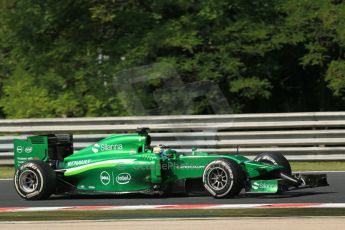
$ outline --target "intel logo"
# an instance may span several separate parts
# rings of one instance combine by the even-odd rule
[[[125,184],[129,183],[131,179],[131,175],[128,173],[123,173],[119,174],[116,178],[116,182],[119,184]]]

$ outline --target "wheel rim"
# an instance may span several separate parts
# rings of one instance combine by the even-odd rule
[[[27,170],[23,172],[22,172],[19,178],[19,185],[22,190],[26,193],[31,193],[35,191],[38,185],[38,178],[35,172],[31,170]]]
[[[209,173],[209,184],[212,189],[217,190],[221,190],[225,188],[228,182],[228,177],[226,172],[223,168],[219,167],[215,167],[211,169]]]

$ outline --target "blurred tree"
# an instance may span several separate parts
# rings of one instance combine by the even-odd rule
[[[303,1],[293,0],[284,1],[280,4],[279,9],[285,17],[280,29],[279,37],[284,37],[285,41],[283,41],[284,47],[282,50],[283,54],[281,61],[287,60],[282,65],[282,70],[281,75],[284,80],[280,87],[275,87],[275,89],[281,89],[283,93],[294,94],[293,101],[285,101],[284,103],[291,104],[295,101],[295,106],[290,108],[301,111],[338,110],[344,109],[344,102],[342,102],[341,97],[335,97],[331,95],[340,96],[342,89],[345,85],[345,80],[342,76],[341,70],[343,66],[345,38],[345,28],[342,22],[345,18],[345,4],[340,0],[305,0]]]
[[[19,1],[2,0],[0,7],[0,75],[2,86],[2,96],[0,100],[2,111],[7,117],[51,117],[165,114],[198,114],[203,113],[313,111],[345,109],[342,100],[345,86],[343,47],[345,43],[344,10],[345,4],[339,0],[221,0],[217,1],[149,0],[73,0],[55,1],[51,0]],[[211,97],[225,97],[228,103],[218,100],[225,108],[216,111],[210,101]],[[198,81],[210,82],[212,92],[207,89],[190,92]],[[138,66],[150,66],[151,70],[146,69]],[[164,66],[169,66],[168,73]],[[171,74],[170,69],[177,70]],[[19,103],[26,104],[20,108]]]

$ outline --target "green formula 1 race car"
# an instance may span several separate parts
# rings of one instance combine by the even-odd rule
[[[55,134],[35,136],[31,136],[24,140],[14,139],[15,172],[14,181],[16,191],[22,197],[29,200],[40,199],[45,199],[54,194],[115,194],[134,193],[157,194],[170,193],[182,188],[185,192],[206,192],[216,198],[230,198],[236,196],[244,189],[246,193],[277,193],[293,189],[328,185],[326,175],[298,174],[292,175],[289,163],[284,156],[278,153],[262,153],[252,161],[243,156],[230,154],[220,155],[197,152],[194,148],[190,154],[183,154],[162,145],[150,148],[151,139],[147,132],[147,127],[139,130],[137,134],[128,134],[112,135],[100,141],[77,152],[73,152],[73,140],[70,134]]]

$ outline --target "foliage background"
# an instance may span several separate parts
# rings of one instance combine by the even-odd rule
[[[8,118],[98,116],[165,114],[245,113],[345,110],[345,61],[344,57],[345,39],[345,3],[341,0],[203,0],[65,0],[61,1],[45,0],[0,0],[0,79],[1,83],[0,116]]]

